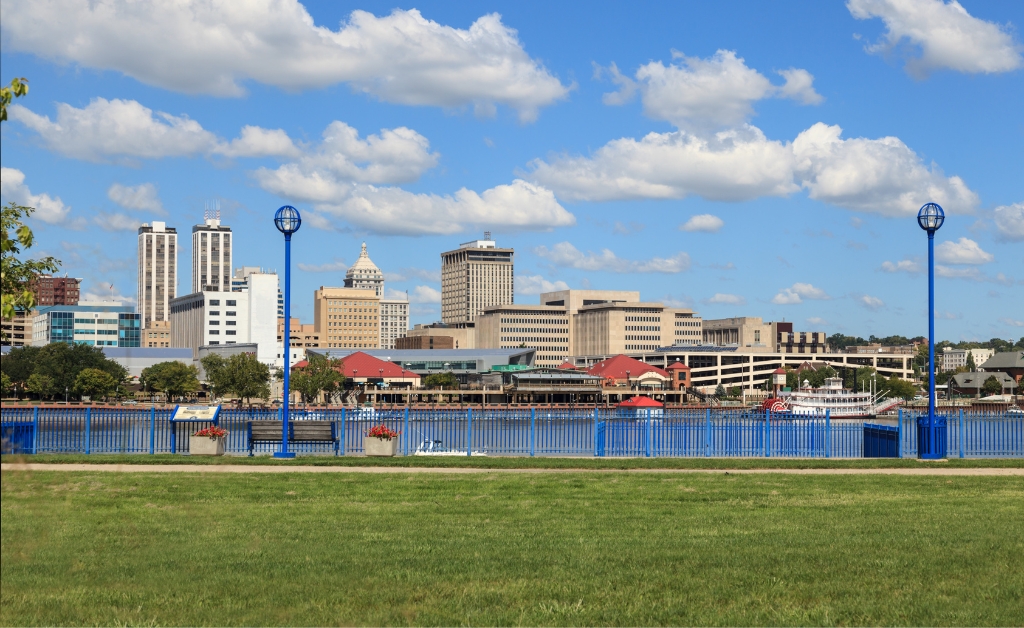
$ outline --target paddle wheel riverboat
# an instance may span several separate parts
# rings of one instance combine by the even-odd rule
[[[854,392],[843,387],[843,380],[839,378],[827,378],[823,387],[813,388],[806,379],[798,390],[780,392],[778,396],[765,400],[763,408],[774,413],[783,413],[801,417],[810,416],[824,416],[828,410],[830,418],[867,418],[876,416],[894,408],[902,402],[898,399],[887,399],[881,393],[875,394],[868,392]]]

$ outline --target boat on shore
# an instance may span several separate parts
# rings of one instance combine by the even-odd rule
[[[824,417],[827,411],[830,418],[852,419],[873,417],[893,409],[902,402],[898,399],[890,399],[881,394],[873,394],[869,392],[856,392],[843,388],[843,379],[837,378],[826,378],[823,387],[813,388],[806,379],[798,390],[781,392],[779,396],[765,401],[764,408],[773,412],[802,417]]]

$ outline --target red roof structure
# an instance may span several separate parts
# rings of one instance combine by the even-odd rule
[[[567,361],[565,361],[557,367],[555,367],[559,369],[570,370],[576,370],[576,367],[571,362]]]
[[[654,372],[669,380],[669,374],[662,369],[621,354],[595,364],[587,372],[588,374],[619,380],[627,380],[627,370],[629,379],[634,379],[648,372]]]
[[[771,373],[774,375],[779,374],[787,374],[787,371],[783,368],[780,367]]]
[[[686,370],[688,371],[692,369],[679,361],[676,361],[671,365],[667,367],[667,371],[682,370]]]
[[[664,404],[660,402],[645,396],[639,396],[635,397],[632,397],[622,402],[617,405],[618,408],[652,408],[656,407],[660,408],[664,407]]]
[[[404,379],[421,378],[418,374],[411,371],[405,370],[391,362],[381,360],[363,352],[356,352],[341,359],[342,363],[340,371],[348,379],[365,378]],[[309,363],[306,359],[293,365],[292,370],[305,367]]]

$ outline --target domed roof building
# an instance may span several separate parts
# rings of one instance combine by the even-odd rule
[[[363,242],[360,255],[356,262],[347,270],[344,283],[345,288],[374,290],[377,297],[383,297],[384,291],[384,275],[368,256],[366,243]]]

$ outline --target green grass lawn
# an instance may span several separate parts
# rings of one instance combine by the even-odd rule
[[[185,455],[39,454],[35,455],[5,455],[0,458],[3,462],[105,464],[191,464],[204,465],[215,464],[270,465],[442,467],[566,469],[750,469],[869,468],[920,468],[924,467],[957,468],[1024,468],[1024,458],[988,459],[950,459],[942,461],[922,461],[915,459],[731,458],[618,458],[558,457],[446,456],[442,457],[416,456],[385,458],[369,458],[361,456],[300,456],[293,459],[277,459],[268,455],[252,457],[240,456],[206,457],[192,457]]]
[[[557,474],[455,476],[332,474],[115,474],[95,472],[3,472],[0,496],[0,624],[207,625],[435,624],[618,625],[679,624],[752,625],[1020,625],[1024,616],[1024,479],[1011,477]]]

